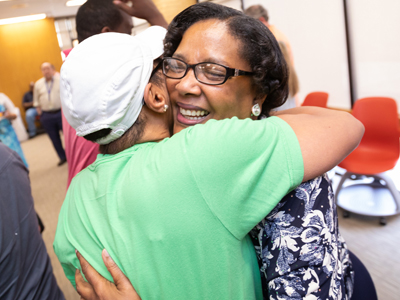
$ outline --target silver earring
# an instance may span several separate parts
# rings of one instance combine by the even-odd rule
[[[164,112],[166,112],[169,106],[165,104],[164,107]]]
[[[261,114],[261,110],[259,105],[258,103],[254,105],[253,105],[252,109],[252,113],[251,116],[255,116],[257,117]]]

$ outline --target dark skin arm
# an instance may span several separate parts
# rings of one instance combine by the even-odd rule
[[[151,0],[114,0],[113,3],[131,16],[147,20],[152,26],[157,25],[166,28],[169,26],[162,14]],[[127,5],[128,1],[132,3],[131,7]]]
[[[76,288],[78,293],[81,297],[81,299],[88,300],[142,300],[136,292],[129,280],[119,268],[108,254],[105,248],[102,253],[103,261],[111,275],[115,283],[110,282],[99,274],[83,257],[78,251],[77,256],[80,262],[83,274],[84,274],[88,282],[86,282],[78,269],[77,269],[75,274]]]
[[[33,107],[33,102],[24,102],[23,104],[24,108],[27,108],[25,109]]]

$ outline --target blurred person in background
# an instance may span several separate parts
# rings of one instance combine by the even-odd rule
[[[289,58],[292,64],[294,63],[292,49],[288,39],[284,34],[273,25],[269,23],[269,18],[268,11],[261,5],[254,5],[249,7],[245,10],[245,14],[258,20],[262,22],[272,33],[278,42],[280,41],[284,43],[287,49]]]
[[[287,48],[285,43],[278,41],[279,46],[286,62],[287,62],[287,65],[289,73],[288,84],[289,88],[289,92],[288,97],[285,103],[281,106],[274,109],[274,111],[286,110],[287,109],[294,108],[301,105],[297,102],[298,98],[296,96],[299,90],[299,83],[298,79],[297,74],[292,63],[291,62]]]
[[[11,149],[18,153],[27,168],[28,165],[24,155],[19,141],[12,125],[11,121],[17,118],[16,108],[12,101],[4,94],[0,92],[0,139],[3,144],[7,146]]]
[[[51,262],[41,235],[32,197],[28,171],[18,154],[0,142],[0,266],[0,299],[7,300],[19,299],[56,300],[65,300],[64,296],[58,286],[52,270]]]
[[[58,166],[62,165],[67,161],[64,149],[61,142],[60,131],[62,131],[61,104],[60,99],[60,82],[59,75],[52,64],[48,62],[44,62],[41,66],[43,77],[35,83],[33,95],[33,104],[37,111],[38,115],[40,115],[40,120],[42,125],[49,136],[56,151],[59,158]]]
[[[34,82],[30,82],[29,89],[29,91],[24,94],[22,103],[25,110],[25,119],[27,123],[29,136],[31,138],[37,135],[37,129],[35,123],[36,118],[38,115],[36,108],[34,108],[33,103],[33,91],[35,83]]]
[[[107,32],[117,32],[131,35],[133,26],[132,16],[147,20],[152,25],[158,25],[166,28],[168,25],[164,18],[157,8],[151,0],[120,1],[104,0],[89,0],[79,8],[76,17],[76,27],[79,43],[94,35]],[[70,126],[63,115],[62,120],[66,157],[68,161],[68,172],[67,189],[73,177],[83,169],[94,162],[99,153],[98,144],[94,143],[76,135],[76,131]],[[132,6],[127,6],[129,1]]]
[[[269,23],[269,15],[267,10],[261,5],[253,5],[245,10],[245,14],[258,20],[262,22],[272,33],[278,42],[280,47],[288,66],[289,72],[289,95],[287,101],[281,106],[273,110],[276,111],[283,110],[293,108],[300,105],[299,98],[298,100],[297,94],[299,90],[299,83],[298,79],[297,74],[294,67],[294,61],[292,49],[289,41],[287,37],[279,30],[273,25]]]

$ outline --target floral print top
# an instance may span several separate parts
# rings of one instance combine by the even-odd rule
[[[250,232],[256,251],[260,266],[264,298],[272,300],[293,299],[325,300],[350,299],[353,291],[354,276],[348,250],[344,240],[338,231],[338,218],[331,184],[326,174],[303,183],[290,193],[286,195],[268,216],[264,219]]]

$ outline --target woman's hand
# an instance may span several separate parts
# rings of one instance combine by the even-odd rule
[[[10,111],[6,111],[3,116],[5,118],[11,121],[12,120],[16,119],[17,117],[17,115],[9,112]]]
[[[109,255],[105,248],[102,252],[103,261],[111,275],[115,283],[115,284],[109,281],[103,277],[87,262],[79,252],[77,252],[77,256],[80,262],[83,274],[84,274],[88,282],[86,282],[78,269],[77,269],[75,274],[76,288],[78,293],[81,297],[81,299],[88,300],[130,300],[142,300],[136,292],[129,280],[118,267]]]
[[[131,16],[147,20],[151,25],[157,25],[166,28],[168,27],[168,23],[166,21],[163,16],[152,1],[150,0],[114,0],[113,3]],[[127,2],[131,2],[131,6],[126,5]]]

